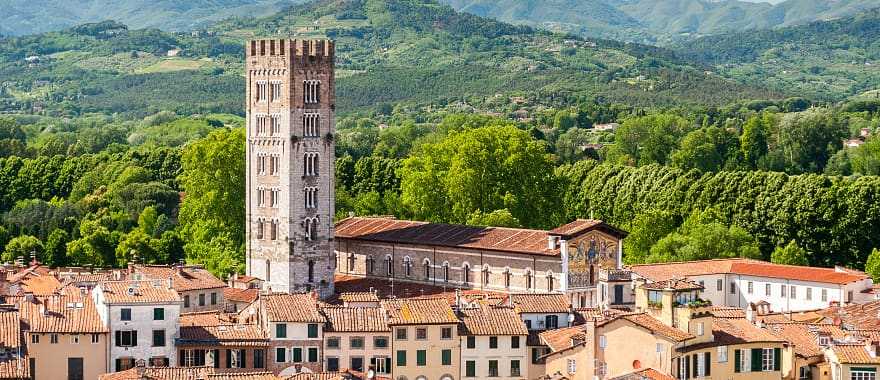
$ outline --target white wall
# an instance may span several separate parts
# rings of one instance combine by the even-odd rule
[[[107,309],[109,313],[110,368],[114,371],[115,359],[122,357],[132,357],[148,361],[152,357],[163,356],[169,358],[169,366],[176,366],[175,338],[179,337],[179,326],[180,304],[150,304],[148,305],[110,305]],[[137,330],[137,346],[131,347],[116,347],[115,342],[115,333],[119,330]],[[153,330],[165,329],[165,347],[152,347]],[[153,310],[156,306],[164,308],[164,320],[158,321],[153,321]],[[122,308],[131,308],[131,321],[121,321],[121,312]]]
[[[558,319],[558,328],[567,327],[569,326],[569,313],[521,313],[520,316],[523,321],[529,326],[530,324],[529,330],[543,330],[547,328],[544,324],[547,315],[556,315]]]
[[[476,379],[520,379],[528,377],[528,367],[530,363],[529,351],[526,342],[527,336],[519,336],[519,349],[512,349],[511,344],[512,336],[498,336],[498,347],[494,349],[489,347],[490,336],[475,336],[475,348],[471,349],[467,347],[467,336],[460,336],[461,344],[461,353],[460,376],[463,380],[466,376],[466,361],[475,361],[476,366]],[[489,360],[498,360],[498,377],[488,377]],[[520,376],[511,376],[510,369],[511,360],[519,360],[520,364]]]

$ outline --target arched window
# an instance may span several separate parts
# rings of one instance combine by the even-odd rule
[[[371,255],[369,255],[366,260],[366,266],[367,274],[368,274],[372,275],[374,272],[375,258]]]
[[[443,270],[444,282],[449,282],[449,264],[448,262],[444,262],[443,265]]]
[[[462,268],[462,283],[466,284],[470,283],[470,266],[466,263]]]
[[[489,283],[490,275],[490,271],[488,266],[485,266],[482,271],[482,284],[484,287],[488,287]]]
[[[386,276],[391,277],[393,274],[393,263],[392,259],[390,255],[389,255],[385,257]]]
[[[314,240],[313,241],[318,239],[318,220],[319,219],[315,218],[311,220],[311,221],[310,240]]]
[[[314,265],[315,265],[314,261],[310,260],[309,262],[308,260],[308,282],[313,284],[314,280]]]
[[[526,279],[526,288],[527,290],[531,290],[532,288],[533,277],[531,271],[529,270],[527,270],[525,275]]]
[[[511,283],[511,272],[509,268],[505,268],[504,273],[504,286],[505,288],[509,288]]]
[[[405,256],[403,260],[404,271],[405,277],[411,277],[412,260],[409,256]]]
[[[263,239],[264,237],[264,224],[262,219],[257,219],[257,228],[256,234],[257,239]]]
[[[431,278],[431,265],[430,260],[426,259],[423,262],[424,276],[426,280],[430,280]]]

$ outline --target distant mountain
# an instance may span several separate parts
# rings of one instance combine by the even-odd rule
[[[760,29],[782,27],[848,16],[865,10],[880,7],[880,0],[788,0],[776,3],[757,1],[723,0],[555,0],[547,1],[525,0],[441,0],[457,9],[513,23],[529,25],[592,36],[630,41],[665,44],[674,41],[691,39],[706,35],[749,29]]]
[[[831,100],[868,93],[875,94],[880,87],[880,42],[880,10],[875,9],[844,18],[776,29],[726,33],[680,43],[674,46],[682,60],[713,67],[722,74],[746,82],[766,84],[778,88],[786,88],[807,97]]]
[[[293,0],[0,0],[0,35],[23,35],[63,29],[74,25],[111,19],[119,21],[133,28],[155,27],[165,30],[187,30],[233,16],[265,16],[276,12],[286,6],[303,1]]]

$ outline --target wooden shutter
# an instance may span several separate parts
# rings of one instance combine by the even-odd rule
[[[742,371],[741,366],[741,350],[737,349],[735,350],[734,351],[734,373],[738,373]]]
[[[774,360],[773,367],[775,371],[777,371],[781,370],[781,348],[777,348],[779,347],[773,349],[774,355]]]
[[[116,332],[115,330],[115,346],[120,347],[122,346],[121,341],[121,331],[117,330]],[[118,366],[117,367],[118,369]]]
[[[763,349],[759,348],[752,348],[751,351],[751,370],[754,372],[758,372],[762,371],[762,353]]]
[[[226,349],[225,352],[226,360],[226,364],[225,368],[231,368],[232,366],[232,353],[230,349]]]
[[[137,334],[137,330],[133,330],[131,333],[132,339],[132,346],[136,346],[138,345]]]
[[[690,360],[690,356],[685,356],[685,379],[690,379],[691,375],[691,369]]]
[[[246,357],[247,351],[243,349],[241,349],[240,363],[239,367],[242,368],[246,368],[247,366],[247,361]]]
[[[699,377],[699,373],[698,369],[699,363],[700,357],[699,359],[699,354],[696,354],[692,355],[692,369],[693,377],[695,378]]]
[[[711,352],[705,352],[704,355],[705,374],[706,378],[711,376]]]

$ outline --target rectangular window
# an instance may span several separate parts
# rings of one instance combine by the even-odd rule
[[[821,292],[821,300],[822,302],[826,302],[827,300],[827,289],[822,289]]]
[[[716,279],[716,290],[720,292],[723,291],[723,281],[722,279],[718,279],[717,281]]]
[[[391,358],[387,357],[374,357],[369,361],[377,373],[387,374],[390,373],[391,367]]]
[[[576,373],[577,368],[575,359],[568,359],[567,362],[567,367],[568,373],[572,374]]]
[[[137,331],[133,330],[123,331],[117,330],[115,333],[115,346],[120,347],[133,347],[137,345]]]
[[[416,365],[419,366],[426,366],[426,350],[417,350],[416,353],[417,357],[416,358]]]
[[[72,335],[71,338],[71,344],[79,344],[79,339],[80,341],[79,335]]]
[[[476,377],[476,362],[471,360],[467,360],[465,364],[466,364],[465,377]]]
[[[753,294],[753,289],[754,285],[752,281],[748,281],[750,282],[747,282],[747,290],[748,294]]]
[[[702,356],[701,354],[698,354],[694,356],[694,361],[696,365],[696,377],[704,377],[706,376],[705,372],[706,368],[705,367],[705,362],[704,360],[700,360]]]
[[[31,342],[34,344],[38,344],[39,342],[39,337],[41,337],[37,334],[32,334],[31,337]]]
[[[164,347],[166,344],[165,334],[165,330],[153,330],[152,342],[152,346],[155,347]]]
[[[426,340],[427,338],[427,329],[425,328],[416,328],[416,335],[415,339],[418,340]]]
[[[850,380],[876,380],[876,369],[872,368],[865,368],[855,367],[850,369]]]
[[[283,363],[286,362],[286,348],[282,347],[277,347],[275,351],[275,362],[279,363]]]
[[[275,338],[287,338],[287,325],[283,323],[277,323],[275,327]]]
[[[164,308],[154,308],[153,311],[153,320],[164,320]]]
[[[491,377],[497,377],[499,376],[498,365],[498,360],[489,360],[488,363],[488,376]]]
[[[796,299],[797,297],[797,287],[793,285],[791,285],[790,288],[790,298],[792,299]]]
[[[308,324],[308,338],[318,338],[318,324]]]
[[[403,367],[407,365],[406,351],[404,350],[398,350],[396,353],[396,365],[399,367]]]
[[[212,292],[210,295],[210,299],[211,305],[216,305],[217,303],[217,294],[216,292]]]
[[[761,365],[761,371],[774,371],[774,349],[770,348],[762,348]]]
[[[782,284],[780,286],[780,295],[782,298],[786,298],[787,296],[787,292],[786,285]]]
[[[771,284],[767,283],[766,285],[765,283],[765,296],[771,296]]]
[[[338,337],[330,337],[328,338],[327,339],[327,345],[326,345],[328,349],[336,349],[340,348],[340,338]]]
[[[812,300],[812,289],[811,287],[807,287],[806,290],[806,300]]]
[[[450,349],[443,349],[441,352],[441,365],[447,366],[452,364],[452,350]]]
[[[120,320],[125,321],[131,321],[132,319],[131,309],[129,308],[122,308],[120,311]]]
[[[517,377],[521,376],[520,364],[520,360],[511,360],[510,365],[510,376],[513,377]]]
[[[265,368],[265,350],[261,349],[254,349],[253,352],[254,368]]]
[[[696,324],[696,335],[699,336],[703,336],[704,334],[704,324],[701,322],[697,323]]]
[[[441,329],[441,339],[448,340],[448,339],[452,339],[452,328],[450,327],[445,327]]]
[[[599,347],[600,349],[604,349],[607,345],[606,337],[604,335],[600,335],[599,338]]]
[[[489,348],[492,349],[497,349],[498,347],[498,337],[496,336],[493,336],[489,337]]]
[[[736,294],[736,283],[734,282],[730,282],[730,294]]]
[[[339,358],[337,357],[328,357],[327,359],[326,370],[330,372],[334,372],[339,371]]]
[[[190,297],[189,295],[185,295],[184,298],[184,308],[189,308],[190,306]],[[260,205],[262,205],[262,195],[260,198]],[[259,193],[262,194],[262,192]]]
[[[91,342],[92,344],[96,344],[100,343],[100,335],[98,334],[91,334]]]
[[[520,348],[520,337],[518,336],[512,336],[511,339],[511,347],[512,349],[516,349]]]
[[[363,357],[351,357],[350,360],[350,364],[349,369],[356,371],[363,371],[363,367],[364,361]]]
[[[307,351],[308,355],[308,361],[309,363],[313,363],[318,362],[318,348],[316,347],[309,347]]]
[[[353,349],[363,349],[364,347],[364,338],[362,337],[351,337],[350,340],[350,348]]]
[[[374,337],[374,348],[387,348],[388,346],[388,338],[386,337]]]
[[[206,303],[204,302],[206,301],[205,294],[199,294],[198,297],[198,302],[199,306],[205,306]]]
[[[291,350],[291,359],[294,363],[298,363],[303,361],[302,348],[300,347],[293,347]]]
[[[405,328],[397,328],[395,331],[396,339],[399,340],[406,340],[407,338],[407,329]]]
[[[474,349],[475,347],[475,336],[468,336],[466,339],[466,347],[469,349]]]
[[[56,333],[52,333],[54,334],[50,334],[50,344],[57,344],[59,339],[59,335]]]
[[[718,363],[724,363],[728,361],[727,357],[728,351],[727,346],[719,346],[717,349]]]

